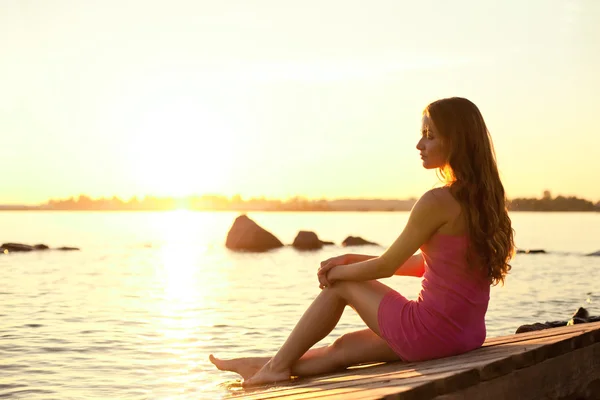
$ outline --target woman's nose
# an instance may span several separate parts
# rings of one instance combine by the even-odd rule
[[[424,147],[422,143],[422,139],[420,139],[417,143],[416,147],[418,150],[422,150]]]

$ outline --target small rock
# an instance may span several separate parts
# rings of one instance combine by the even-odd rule
[[[33,246],[34,250],[48,250],[49,248],[50,247],[44,244],[37,244]]]
[[[580,306],[576,312],[575,312],[573,316],[567,323],[567,325],[572,325],[584,323],[588,322],[588,321],[590,317],[589,313],[585,308],[581,307]]]
[[[56,250],[65,251],[78,251],[81,249],[74,247],[58,247],[60,248],[56,248]]]
[[[370,245],[378,245],[378,244],[371,242],[368,241],[360,237],[349,236],[342,242],[342,246],[346,247],[349,246]]]
[[[546,254],[546,251],[542,249],[518,249],[517,252],[519,254]]]
[[[515,334],[541,330],[542,330],[550,328],[551,327],[543,323],[535,323],[533,324],[519,326],[515,333],[517,333]]]
[[[315,233],[311,231],[300,231],[297,235],[292,245],[294,248],[302,250],[310,250],[321,249],[324,244],[334,244],[331,242],[325,242],[321,241]]]

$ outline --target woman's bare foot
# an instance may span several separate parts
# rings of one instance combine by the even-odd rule
[[[242,376],[245,381],[257,373],[270,359],[270,357],[247,357],[228,360],[220,359],[215,357],[211,354],[208,359],[220,370],[235,372]]]
[[[291,376],[291,369],[279,370],[274,370],[272,367],[271,361],[269,361],[254,375],[248,379],[245,378],[241,385],[244,387],[249,387],[277,382],[290,380]]]

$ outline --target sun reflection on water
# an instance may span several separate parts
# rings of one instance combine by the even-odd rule
[[[159,255],[160,259],[156,270],[158,290],[157,315],[155,326],[156,332],[162,336],[160,352],[165,363],[164,378],[175,384],[198,379],[198,362],[202,362],[203,348],[210,343],[212,336],[206,333],[215,323],[215,315],[211,311],[219,294],[227,287],[227,278],[214,264],[205,241],[199,238],[211,233],[205,231],[211,227],[198,226],[195,222],[193,211],[177,210],[160,216],[156,226],[160,231],[163,242]]]

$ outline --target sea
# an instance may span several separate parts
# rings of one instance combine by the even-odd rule
[[[289,246],[300,229],[314,231],[322,239],[336,243],[316,251],[299,251],[290,246],[263,253],[232,252],[225,247],[226,236],[239,212],[208,212],[179,210],[159,212],[88,212],[0,211],[0,243],[13,242],[79,247],[79,251],[66,252],[55,250],[0,255],[0,399],[215,399],[233,397],[242,392],[237,375],[216,370],[208,360],[209,353],[223,358],[275,354],[308,305],[320,292],[315,274],[321,261],[342,253],[381,254],[399,235],[408,219],[408,212],[248,212],[248,216]],[[504,286],[493,287],[486,320],[488,337],[512,334],[522,324],[569,319],[579,306],[587,308],[591,315],[600,315],[600,258],[585,255],[600,250],[600,213],[543,213],[511,212],[516,243],[520,249],[544,249],[545,254],[517,254]],[[338,326],[320,344],[330,343],[342,334],[365,326],[351,308],[347,308]],[[418,297],[420,278],[392,277],[381,281],[410,298]],[[346,249],[340,243],[351,234],[380,244]]]

